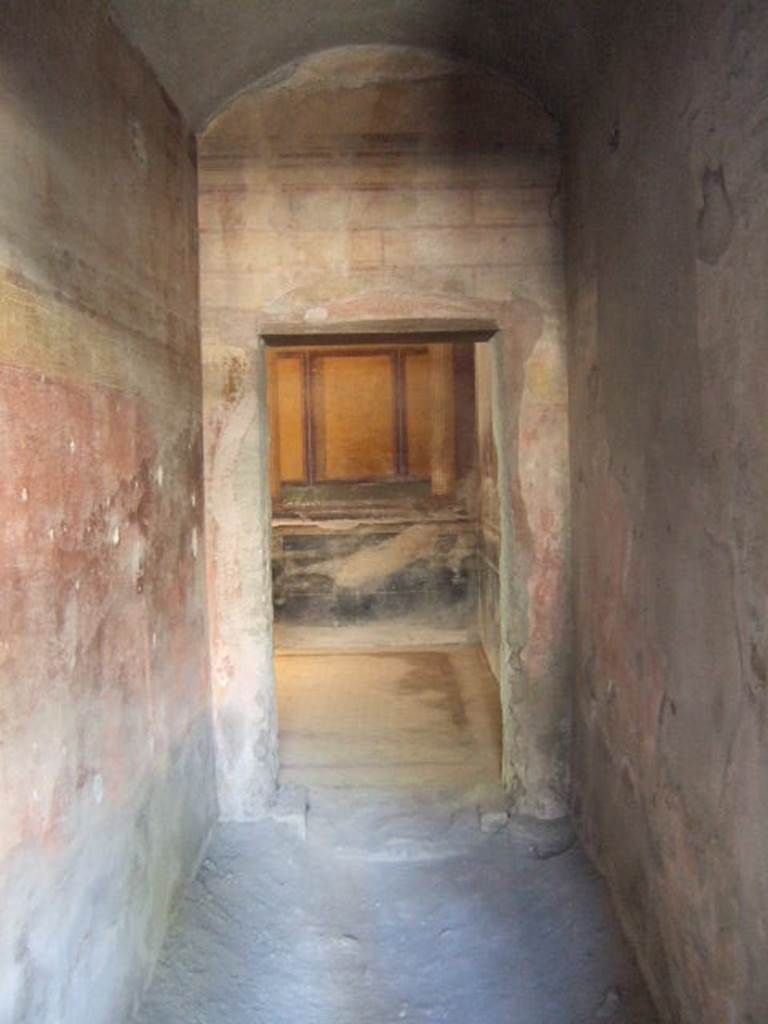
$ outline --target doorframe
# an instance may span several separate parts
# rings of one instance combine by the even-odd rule
[[[458,336],[490,343],[492,355],[492,422],[497,453],[500,514],[500,689],[503,731],[502,778],[515,810],[543,817],[556,817],[566,810],[570,653],[569,568],[567,558],[568,454],[564,338],[555,321],[546,322],[538,306],[522,298],[498,304],[469,298],[458,302],[439,295],[410,295],[364,293],[333,302],[329,309],[302,297],[289,316],[265,314],[247,346],[220,347],[208,386],[206,467],[207,545],[211,639],[211,677],[220,807],[223,820],[247,820],[260,817],[274,798],[279,771],[273,647],[270,549],[272,532],[269,469],[270,428],[266,396],[267,347],[315,339],[317,344],[357,344],[407,336],[423,344]],[[538,466],[558,480],[538,485]],[[554,374],[555,387],[541,388],[547,374]],[[424,315],[402,317],[403,306]]]

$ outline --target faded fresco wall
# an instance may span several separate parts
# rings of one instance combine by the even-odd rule
[[[476,578],[477,544],[475,523],[452,519],[431,521],[414,509],[403,517],[371,515],[357,508],[358,520],[321,520],[305,525],[278,522],[273,528],[273,592],[275,607],[275,637],[278,644],[293,646],[312,645],[319,637],[312,629],[334,627],[335,644],[344,644],[359,636],[380,646],[469,642],[476,640]]]
[[[214,816],[203,581],[198,552],[202,550],[200,379],[197,326],[194,142],[145,67],[105,19],[102,4],[80,0],[57,5],[37,0],[9,0],[0,13],[0,459],[0,904],[0,1020],[15,1024],[115,1024],[132,1008],[159,950],[173,893],[193,868]]]
[[[594,90],[574,123],[570,143],[570,299],[573,321],[571,375],[578,680],[575,741],[575,807],[590,847],[607,874],[628,930],[666,1019],[684,1024],[745,1024],[766,1019],[768,980],[764,966],[768,910],[768,451],[764,392],[768,374],[768,294],[768,108],[765,55],[768,50],[768,7],[758,4],[645,4],[628,9]]]
[[[317,330],[368,323],[491,320],[501,328],[492,344],[493,379],[504,394],[493,429],[506,466],[500,485],[506,515],[501,548],[500,672],[505,728],[505,778],[520,809],[552,815],[563,810],[567,669],[566,552],[567,464],[561,244],[556,214],[559,170],[558,138],[552,120],[504,79],[462,68],[419,50],[354,47],[322,53],[285,69],[238,97],[201,136],[201,274],[207,430],[206,454],[214,696],[219,721],[221,798],[226,814],[236,817],[254,813],[274,782],[276,763],[270,636],[269,541],[266,482],[253,468],[266,465],[266,423],[258,393],[263,386],[264,354],[257,342],[259,332],[292,322]],[[245,546],[237,551],[231,541],[237,523],[253,526]],[[239,732],[227,723],[251,722]]]

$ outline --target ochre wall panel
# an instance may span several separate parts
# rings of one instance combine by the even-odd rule
[[[415,351],[405,353],[405,406],[408,471],[409,477],[429,478],[431,471],[431,459],[430,380],[430,359],[428,351]]]
[[[451,346],[446,344],[433,344],[429,351],[431,368],[430,379],[431,471],[432,491],[433,495],[447,496],[451,493],[455,484],[455,444],[453,360],[453,351]]]
[[[392,356],[388,354],[359,356],[322,356],[313,360],[313,377],[316,399],[317,447],[320,476],[328,481],[359,480],[395,475],[397,467],[396,454],[396,416]]]
[[[281,480],[285,482],[303,482],[307,479],[305,450],[304,358],[298,355],[278,357],[276,361],[277,407],[277,420],[279,436],[280,474]]]

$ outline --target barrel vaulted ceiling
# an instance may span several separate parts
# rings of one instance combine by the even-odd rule
[[[582,83],[589,64],[596,19],[602,5],[596,0],[111,0],[112,15],[152,65],[162,84],[194,129],[199,129],[238,92],[284,65],[318,50],[346,45],[383,44],[429,48],[454,57],[471,60],[507,73],[557,115],[563,113]]]

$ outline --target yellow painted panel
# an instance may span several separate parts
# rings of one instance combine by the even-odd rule
[[[304,368],[302,356],[279,356],[276,361],[280,466],[280,477],[283,482],[304,482],[306,478],[305,447]]]
[[[407,463],[409,476],[427,479],[431,477],[431,437],[430,396],[431,390],[430,357],[428,351],[414,351],[405,353],[405,390]]]
[[[317,447],[320,478],[331,481],[363,480],[394,476],[396,472],[395,427],[394,361],[390,354],[319,355],[314,361],[317,426]]]

